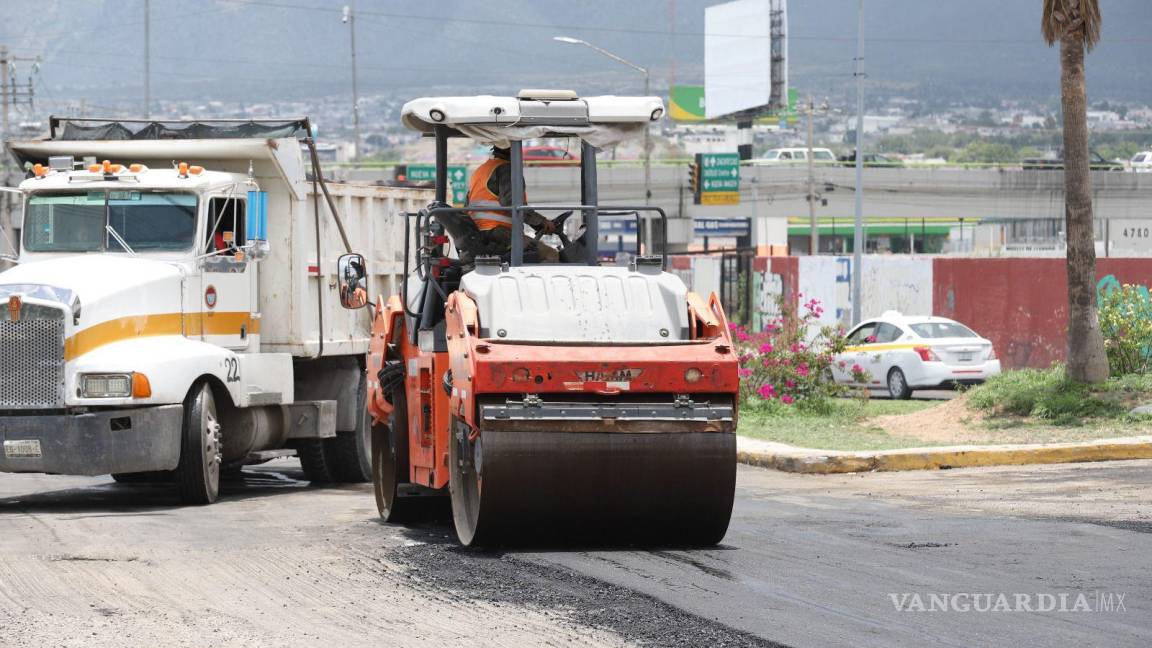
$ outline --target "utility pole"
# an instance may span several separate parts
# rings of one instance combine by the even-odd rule
[[[35,68],[39,63],[39,57],[21,57],[10,55],[6,46],[0,44],[0,186],[8,187],[12,185],[12,166],[6,145],[10,135],[10,108],[20,104],[33,105],[34,93],[31,76],[26,85],[22,87],[15,82],[15,75],[13,64],[20,61],[33,62]],[[0,192],[0,235],[11,240],[9,235],[14,227],[12,215],[10,192]]]
[[[354,152],[353,159],[359,159],[361,152],[361,138],[359,105],[357,81],[355,26],[355,15],[353,9],[350,5],[345,5],[343,9],[343,22],[349,25],[350,31],[352,88],[353,100],[354,142]]]
[[[819,233],[816,212],[816,199],[813,152],[814,126],[814,114],[817,110],[826,111],[828,107],[826,102],[819,107],[815,106],[813,100],[809,98],[806,105],[807,117],[807,154],[808,186],[807,197],[809,208],[810,240],[809,255],[818,255],[819,247]]]
[[[144,0],[144,118],[150,119],[151,102],[150,83],[150,0]]]
[[[857,97],[857,106],[855,148],[855,212],[852,278],[852,325],[858,324],[862,318],[862,273],[863,249],[866,245],[863,226],[863,132],[864,128],[863,73],[864,0],[858,0],[858,28],[855,70]]]

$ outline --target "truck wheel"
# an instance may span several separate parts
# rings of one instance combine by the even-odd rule
[[[338,431],[336,437],[324,440],[327,447],[327,458],[334,481],[346,483],[362,483],[372,480],[372,459],[371,432],[367,414],[367,386],[366,377],[362,372],[357,392],[357,429],[353,431]]]
[[[403,387],[393,392],[392,399],[394,407],[389,424],[372,426],[372,472],[375,495],[378,511],[383,521],[394,523],[403,522],[411,517],[414,501],[409,497],[402,497],[399,492],[399,484],[409,482],[409,466],[406,400]]]
[[[181,503],[199,505],[214,503],[218,497],[222,454],[221,430],[213,394],[207,383],[199,383],[192,388],[185,400],[180,461],[176,470],[176,481]]]
[[[329,483],[333,481],[330,467],[327,458],[326,448],[323,439],[298,439],[294,445],[305,476],[313,484]]]

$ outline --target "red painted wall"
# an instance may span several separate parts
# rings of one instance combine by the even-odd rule
[[[1064,358],[1066,353],[1067,295],[1065,261],[1059,258],[965,259],[934,259],[934,277],[933,296],[934,313],[963,322],[993,342],[1005,368],[1045,367]],[[1099,259],[1097,270],[1099,283],[1106,282],[1111,275],[1120,283],[1152,285],[1152,259]]]

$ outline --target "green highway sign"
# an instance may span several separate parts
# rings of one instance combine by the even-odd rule
[[[730,205],[739,204],[740,175],[739,166],[739,153],[728,153],[710,154],[696,154],[696,166],[698,177],[696,186],[697,204],[710,205]]]
[[[468,168],[463,165],[449,165],[447,169],[452,193],[452,201],[455,205],[463,206],[466,201],[468,188]],[[435,165],[407,165],[406,181],[411,183],[436,182]]]

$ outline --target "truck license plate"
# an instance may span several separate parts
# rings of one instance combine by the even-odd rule
[[[7,458],[40,458],[42,455],[40,441],[37,439],[29,440],[4,440],[4,453]]]

